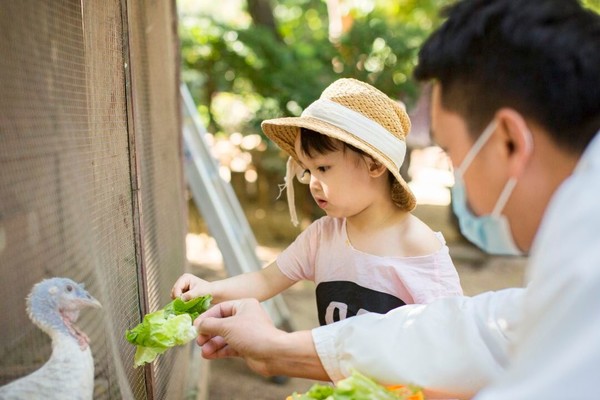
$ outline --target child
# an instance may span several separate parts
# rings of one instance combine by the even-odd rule
[[[441,233],[436,233],[409,212],[417,205],[414,196],[399,172],[405,153],[405,138],[410,128],[410,121],[403,107],[372,86],[353,79],[340,79],[332,84],[299,117],[274,119],[262,122],[264,133],[290,155],[286,180],[292,220],[297,223],[293,205],[292,178],[298,170],[298,180],[309,184],[311,195],[327,215],[312,223],[276,260],[260,271],[248,273],[209,283],[188,273],[181,276],[173,286],[172,296],[187,299],[210,293],[215,303],[230,299],[253,297],[263,301],[279,293],[299,280],[315,281],[319,322],[323,325],[368,312],[385,313],[393,308],[412,303],[427,303],[437,298],[462,294],[458,276]]]

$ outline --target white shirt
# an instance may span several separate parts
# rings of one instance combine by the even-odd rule
[[[477,296],[440,299],[428,305],[410,305],[392,311],[385,315],[368,314],[315,329],[312,333],[318,355],[331,379],[335,381],[349,375],[352,369],[365,372],[383,384],[410,383],[458,397],[476,396],[477,400],[600,398],[600,134],[597,134],[584,153],[572,176],[563,183],[551,201],[534,242],[527,272],[528,288],[483,293]]]

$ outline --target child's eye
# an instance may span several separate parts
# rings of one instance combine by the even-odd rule
[[[316,169],[320,172],[325,172],[331,167],[327,166],[321,166]]]

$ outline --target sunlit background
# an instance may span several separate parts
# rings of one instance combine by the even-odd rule
[[[292,0],[272,2],[265,0],[229,0],[214,2],[178,0],[182,71],[182,80],[188,85],[196,103],[214,155],[219,160],[221,177],[231,183],[260,242],[285,246],[305,227],[323,212],[314,204],[305,187],[298,187],[297,201],[301,222],[300,228],[291,227],[284,198],[277,200],[285,169],[285,155],[262,134],[259,123],[264,119],[287,116],[298,116],[331,82],[342,77],[351,77],[369,82],[393,98],[405,103],[410,113],[413,127],[407,141],[409,151],[402,172],[421,204],[447,205],[450,200],[448,186],[452,184],[452,175],[441,151],[429,143],[427,99],[419,101],[421,87],[411,78],[420,44],[440,21],[439,11],[449,0],[413,0],[391,1],[361,0]],[[201,218],[190,201],[191,214],[190,225],[192,234],[205,234]]]
[[[323,213],[312,200],[304,185],[297,188],[297,206],[301,222],[299,229],[291,226],[284,197],[279,199],[279,186],[283,181],[286,157],[260,130],[260,122],[269,118],[299,115],[332,82],[341,77],[353,77],[370,83],[390,96],[405,103],[411,117],[412,129],[407,139],[408,151],[402,172],[416,196],[419,206],[447,207],[450,203],[450,187],[454,181],[447,158],[429,139],[429,114],[427,97],[422,96],[423,88],[411,77],[421,43],[442,22],[440,11],[454,0],[228,0],[212,1],[178,0],[182,79],[188,86],[197,105],[214,157],[219,160],[221,177],[232,185],[260,244],[286,246],[304,228]],[[194,204],[190,201],[190,234],[206,234],[206,229]],[[581,0],[585,5],[596,11],[600,10],[600,0]]]

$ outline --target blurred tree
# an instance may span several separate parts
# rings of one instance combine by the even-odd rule
[[[253,23],[243,26],[218,22],[207,16],[189,16],[180,23],[184,78],[191,87],[212,132],[225,131],[212,106],[212,100],[217,93],[231,93],[247,102],[253,114],[244,133],[260,132],[259,123],[265,118],[299,115],[306,106],[316,99],[327,85],[339,77],[353,77],[367,81],[393,97],[402,99],[411,105],[417,94],[417,89],[411,77],[419,45],[439,21],[437,14],[440,8],[451,0],[406,0],[388,1],[380,0],[362,1],[340,0],[281,0],[272,9],[270,0],[247,0],[247,11]]]
[[[594,11],[598,13],[600,13],[600,0],[582,0],[583,5]]]
[[[279,34],[276,28],[276,25],[270,0],[247,0],[247,5],[248,11],[252,19],[256,25],[263,26],[271,30],[271,31],[275,37],[280,38]]]
[[[235,125],[223,123],[222,118],[232,118],[231,113],[217,113],[213,106],[215,95],[226,93],[246,104],[251,116],[244,121],[243,134],[260,132],[259,123],[266,118],[299,115],[306,106],[316,99],[328,84],[340,77],[352,77],[369,82],[392,97],[401,99],[411,108],[420,90],[411,77],[421,43],[440,22],[439,11],[454,0],[278,0],[240,0],[237,13],[247,18],[233,18],[228,22],[217,21],[207,14],[182,14],[180,26],[184,80],[189,84],[210,132],[230,133],[227,127]],[[600,11],[600,0],[580,0],[592,10]]]

